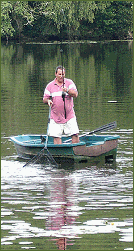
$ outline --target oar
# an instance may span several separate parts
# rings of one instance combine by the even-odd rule
[[[33,163],[34,160],[37,159],[35,160],[39,159],[39,158],[42,154],[44,151],[45,149],[47,151],[47,155],[50,161],[54,163],[54,165],[58,167],[58,165],[49,151],[47,147],[48,140],[48,136],[49,126],[50,120],[51,108],[51,104],[49,107],[49,112],[48,123],[47,132],[45,145],[43,149],[36,155],[26,163],[23,167],[27,166],[29,163]]]
[[[106,131],[117,127],[117,125],[116,121],[109,123],[98,128],[90,132],[88,132],[79,136],[79,138],[92,134],[96,133],[97,132]],[[65,141],[63,142],[65,143],[69,142],[72,140],[70,139]]]

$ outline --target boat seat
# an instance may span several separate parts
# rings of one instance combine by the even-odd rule
[[[99,145],[104,144],[104,141],[95,141],[91,143],[90,141],[91,145]]]

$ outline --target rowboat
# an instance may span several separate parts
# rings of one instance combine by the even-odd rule
[[[116,157],[117,147],[119,136],[117,135],[85,135],[81,137],[79,143],[71,143],[71,138],[66,136],[62,136],[62,144],[54,144],[53,139],[52,137],[48,137],[47,148],[46,150],[45,145],[47,135],[37,135],[33,134],[35,135],[22,135],[14,136],[10,137],[10,140],[14,143],[17,153],[19,157],[24,159],[28,159],[32,158],[38,154],[43,150],[43,154],[44,156],[48,154],[48,151],[55,158],[69,158],[82,160],[83,159],[100,156],[104,154],[106,159],[107,157],[115,159]]]

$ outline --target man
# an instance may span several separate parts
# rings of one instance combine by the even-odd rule
[[[49,136],[55,137],[54,138],[54,144],[62,144],[62,140],[61,139],[63,132],[68,135],[72,136],[72,143],[78,143],[79,141],[79,137],[78,135],[79,131],[78,127],[74,110],[73,97],[77,97],[78,95],[77,89],[73,81],[70,79],[65,78],[65,70],[66,69],[61,66],[57,66],[55,73],[55,79],[48,84],[45,89],[43,98],[43,102],[51,106],[51,112],[49,128],[49,133],[48,131]]]

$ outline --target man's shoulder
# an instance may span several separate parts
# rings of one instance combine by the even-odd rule
[[[76,84],[72,81],[74,80],[68,79],[66,78],[65,82],[69,88],[70,89],[76,89],[77,90]]]
[[[53,86],[55,83],[55,79],[53,80],[47,84],[46,88]]]
[[[65,80],[65,82],[70,84],[74,83],[73,80],[67,78],[63,79]]]
[[[55,79],[53,80],[52,81],[48,83],[48,85],[52,85],[55,84]]]

